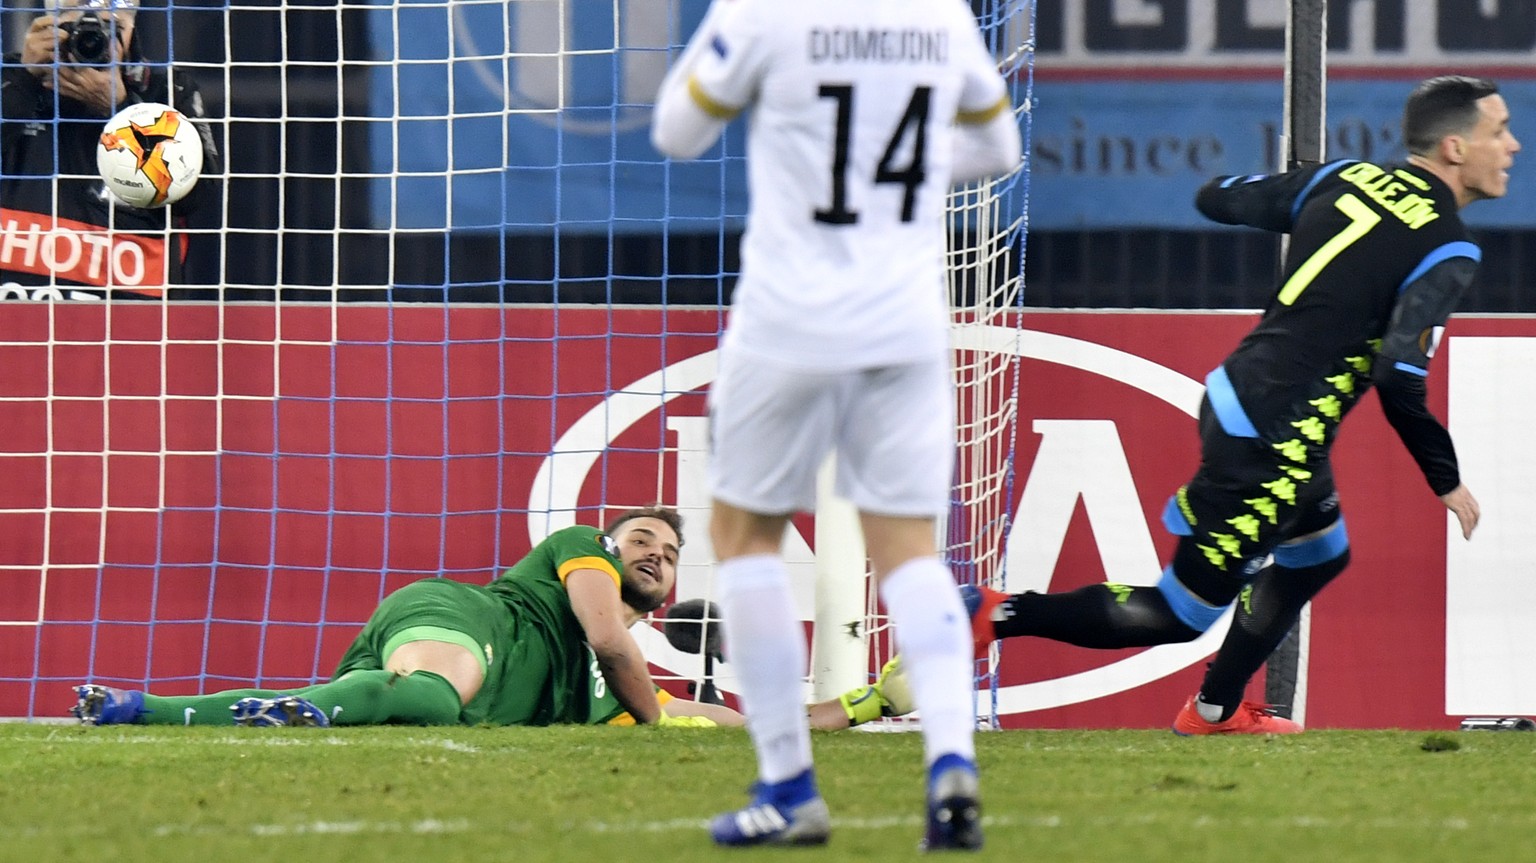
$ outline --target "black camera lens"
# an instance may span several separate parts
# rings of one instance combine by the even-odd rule
[[[87,15],[75,21],[62,23],[59,27],[68,34],[64,44],[64,49],[69,58],[76,62],[97,65],[111,62],[111,36],[107,25],[99,15]]]

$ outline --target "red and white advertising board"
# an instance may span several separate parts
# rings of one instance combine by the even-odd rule
[[[552,526],[601,522],[606,510],[663,499],[691,518],[679,597],[708,591],[703,395],[712,377],[720,312],[700,309],[61,304],[13,307],[0,323],[0,580],[0,715],[56,716],[68,703],[67,685],[89,678],[183,693],[249,684],[278,688],[321,680],[382,594],[421,576],[487,581]],[[1308,637],[1305,716],[1309,727],[1448,727],[1466,713],[1536,714],[1536,657],[1523,636],[1536,620],[1520,579],[1536,562],[1536,460],[1522,440],[1536,415],[1536,321],[1522,318],[1456,318],[1430,376],[1431,408],[1452,426],[1468,484],[1484,504],[1484,526],[1464,543],[1369,397],[1351,416],[1334,453],[1355,558],[1350,570],[1313,605]],[[1151,584],[1171,544],[1158,519],[1167,496],[1194,471],[1199,383],[1254,320],[1244,313],[1032,312],[1020,337],[973,342],[1022,357],[1014,525],[1007,549],[1009,589],[1062,590],[1105,579]],[[1194,688],[1219,635],[1198,642],[1143,651],[1092,651],[1030,639],[1004,643],[998,703],[1006,727],[1161,727]],[[658,665],[678,668],[663,639],[645,638]],[[804,563],[809,543],[793,537],[789,554]],[[812,590],[797,585],[807,614]]]

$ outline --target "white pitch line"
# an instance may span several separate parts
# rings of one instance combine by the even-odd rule
[[[1356,819],[1306,815],[1220,820],[1205,817],[1158,816],[1148,813],[1068,819],[1054,813],[1031,815],[984,815],[983,826],[988,829],[1078,829],[1144,827],[1161,823],[1189,829],[1242,827],[1251,829],[1354,830],[1366,829],[1389,832],[1430,828],[1446,832],[1464,832],[1475,827],[1517,826],[1503,818],[1480,825],[1460,817],[1444,818],[1437,823],[1414,819]],[[242,831],[265,839],[319,835],[505,833],[526,834],[551,831],[602,834],[654,834],[703,832],[709,821],[690,818],[624,822],[587,821],[554,825],[523,822],[479,823],[464,819],[428,819],[409,821],[375,821],[361,820],[300,822],[284,824],[253,824]],[[922,828],[923,819],[915,814],[831,819],[834,831],[862,832]],[[163,824],[150,831],[157,836],[212,835],[226,836],[240,831],[225,825]]]

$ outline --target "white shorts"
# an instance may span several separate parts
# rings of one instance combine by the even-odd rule
[[[865,369],[823,371],[792,366],[737,351],[721,350],[719,373],[709,392],[711,451],[708,474],[712,496],[728,504],[759,514],[784,514],[815,509],[817,473],[829,452],[837,453],[835,490],[863,512],[896,516],[942,516],[948,509],[955,447],[953,382],[947,356],[933,361]]]

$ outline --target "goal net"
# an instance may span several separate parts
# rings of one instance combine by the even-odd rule
[[[679,507],[688,522],[677,599],[711,596],[704,397],[737,268],[736,245],[746,207],[742,131],[734,127],[710,158],[687,164],[664,161],[647,143],[650,108],[663,73],[708,3],[551,0],[166,6],[145,0],[136,17],[146,67],[195,80],[223,164],[201,180],[217,190],[211,208],[152,237],[187,256],[184,278],[146,296],[83,300],[62,270],[44,284],[11,282],[5,256],[31,249],[40,261],[66,248],[65,225],[30,231],[10,214],[0,221],[0,276],[8,302],[0,321],[0,673],[0,716],[60,717],[72,702],[70,685],[90,681],[180,695],[240,687],[287,688],[323,680],[381,597],[427,576],[487,582],[558,526],[602,523],[624,509],[659,501]],[[952,271],[962,447],[944,545],[958,576],[976,582],[999,578],[1009,510],[1016,358],[1007,343],[1018,322],[1028,172],[954,193]],[[787,540],[799,601],[812,631],[845,632],[831,685],[875,673],[891,651],[890,631],[858,577],[817,616],[816,557],[835,557],[807,516]],[[1029,105],[1031,3],[981,0],[973,4],[1023,107]],[[702,676],[702,658],[673,648],[654,623],[636,629],[662,683],[679,693]],[[12,51],[41,4],[5,10],[6,47]],[[91,174],[46,178],[55,195]],[[717,684],[731,692],[729,663],[721,664]]]

